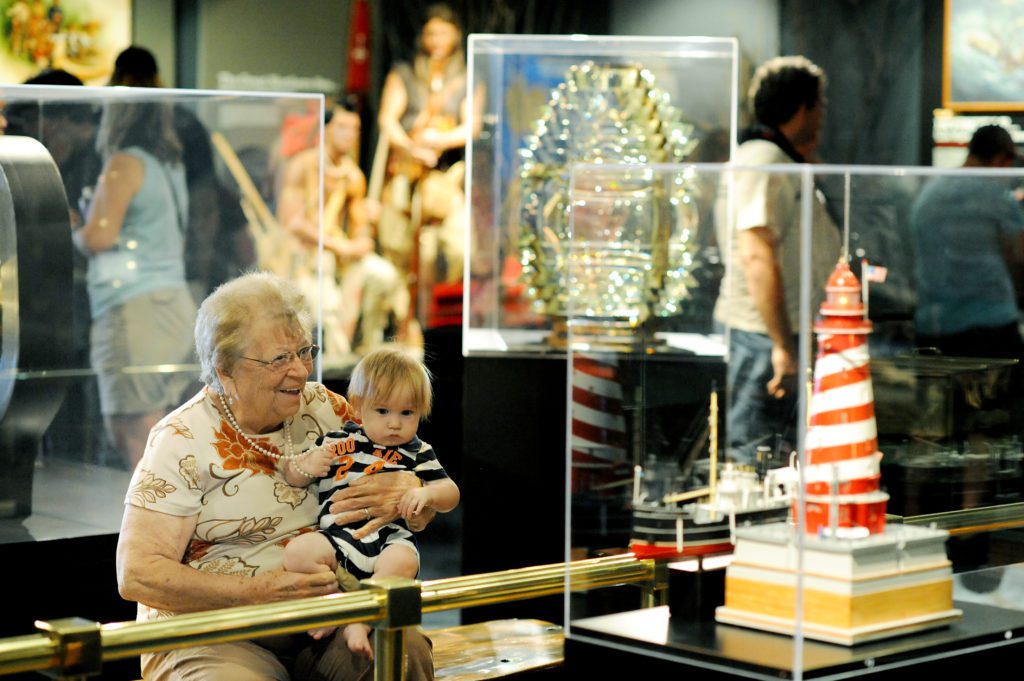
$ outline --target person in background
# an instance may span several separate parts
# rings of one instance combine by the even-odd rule
[[[424,304],[436,282],[461,282],[464,248],[462,169],[467,134],[466,64],[462,44],[462,30],[458,17],[448,5],[436,4],[427,8],[417,53],[412,62],[400,62],[389,72],[384,85],[378,119],[381,134],[389,146],[388,179],[383,192],[378,236],[382,251],[411,281],[412,302],[418,316],[424,317]]]
[[[1007,380],[989,381],[974,392],[971,409],[980,408],[1007,414],[1004,420],[990,420],[990,432],[1018,438],[1024,428],[1024,373],[1019,362],[1024,356],[1024,341],[1021,336],[1019,303],[1024,286],[1024,211],[1008,177],[951,175],[935,177],[920,191],[911,208],[910,223],[914,249],[917,304],[914,315],[917,348],[937,349],[942,355],[1016,361],[1007,371],[998,373]],[[997,125],[979,126],[969,141],[964,169],[1003,169],[1012,167],[1018,158],[1015,144],[1008,131]]]
[[[956,356],[1024,358],[1024,346],[1019,329],[1020,316],[1013,275],[1024,267],[1024,214],[1007,178],[972,176],[939,176],[925,186],[914,201],[911,212],[911,229],[915,248],[917,301],[915,316],[918,347],[937,347],[943,354]],[[985,125],[976,130],[970,140],[964,168],[1007,168],[1013,166],[1017,157],[1015,145],[1009,133],[999,125]]]
[[[186,277],[196,299],[202,299],[217,286],[244,271],[255,263],[255,249],[247,228],[247,221],[235,194],[224,186],[217,177],[209,131],[193,110],[194,100],[178,101],[173,105],[173,126],[182,146],[182,154],[189,197],[185,251]],[[148,49],[133,45],[122,51],[116,58],[113,73],[107,85],[144,88],[164,88],[155,56]]]
[[[726,425],[729,456],[739,463],[754,464],[758,445],[785,451],[796,447],[797,361],[800,278],[800,180],[796,175],[768,174],[755,171],[739,171],[724,177],[716,208],[716,225],[719,242],[727,254],[727,274],[715,310],[715,319],[729,327],[729,358],[727,383],[730,406]],[[755,123],[744,135],[734,160],[738,166],[803,163],[816,152],[824,119],[826,78],[823,70],[802,56],[788,56],[771,59],[756,70],[749,91]],[[812,199],[812,296],[823,296],[823,287],[840,254],[839,232],[826,212],[823,199],[818,192]]]
[[[277,219],[292,237],[293,250],[290,277],[302,286],[309,300],[318,300],[322,291],[322,328],[326,355],[332,363],[353,353],[360,354],[380,345],[408,314],[408,294],[394,266],[375,252],[376,246],[371,220],[379,212],[375,203],[366,199],[366,179],[352,155],[360,130],[360,117],[340,99],[329,104],[325,113],[323,156],[323,258],[319,252],[320,231],[319,214],[321,191],[320,148],[316,147],[300,152],[287,161],[277,204]]]
[[[180,143],[172,127],[170,106],[158,102],[112,101],[104,106],[96,145],[105,163],[82,226],[72,230],[73,244],[88,258],[87,287],[91,309],[90,357],[99,385],[101,413],[111,442],[131,469],[140,460],[150,430],[193,380],[182,372],[157,370],[156,366],[191,362],[190,334],[197,308],[186,286],[183,254],[188,205]]]
[[[26,135],[38,139],[48,150],[59,168],[67,196],[73,224],[80,225],[83,220],[79,205],[84,194],[90,193],[100,171],[101,163],[95,144],[99,115],[98,108],[86,100],[60,99],[24,100],[10,106],[10,134]],[[80,79],[67,71],[47,69],[26,80],[25,85],[80,87],[84,85]]]
[[[85,97],[75,98],[73,92],[65,92],[59,98],[26,96],[9,105],[10,133],[34,138],[44,145],[58,167],[68,205],[70,225],[80,227],[104,161],[95,146],[101,109],[96,102]],[[106,462],[102,457],[107,450],[96,388],[92,380],[70,381],[67,397],[49,429],[47,441],[58,452],[66,452],[88,461]],[[72,326],[68,331],[72,344],[71,367],[88,368],[90,360],[89,334],[92,321],[86,282],[89,258],[76,250],[72,252],[72,279],[66,293],[72,313]],[[25,85],[77,88],[83,85],[80,79],[67,71],[47,69],[26,80]],[[119,466],[123,463],[119,457],[114,463]]]

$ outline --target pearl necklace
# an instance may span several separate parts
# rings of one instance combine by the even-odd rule
[[[220,403],[230,424],[239,435],[253,448],[258,452],[274,460],[283,460],[287,461],[295,459],[305,453],[296,454],[294,449],[291,432],[290,432],[291,420],[286,420],[283,425],[285,446],[285,454],[278,454],[267,449],[258,444],[246,435],[238,424],[222,393],[218,393]]]

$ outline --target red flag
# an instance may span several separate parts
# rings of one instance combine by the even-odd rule
[[[369,91],[370,71],[370,12],[368,0],[353,0],[352,7],[347,58],[347,75],[345,91],[351,94],[367,95]]]

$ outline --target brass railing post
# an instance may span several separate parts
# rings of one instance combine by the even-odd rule
[[[422,609],[421,586],[419,581],[396,577],[382,577],[363,580],[361,584],[370,589],[383,590],[387,596],[384,619],[377,623],[373,637],[374,643],[374,681],[405,681],[405,643],[404,628],[419,625],[422,620]]]
[[[641,584],[642,597],[642,607],[649,608],[667,604],[668,588],[668,561],[660,560],[651,561],[653,564],[653,579],[649,582],[645,582]]]
[[[101,629],[99,624],[79,617],[74,617],[45,621],[36,621],[36,628],[46,633],[58,645],[57,652],[59,661],[57,669],[43,672],[52,677],[66,680],[83,679],[100,673],[102,664],[102,652]]]

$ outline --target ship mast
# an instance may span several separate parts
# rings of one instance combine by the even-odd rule
[[[717,390],[713,388],[710,396],[709,415],[709,463],[710,467],[709,480],[710,500],[712,504],[716,502],[717,470],[718,446],[718,397]]]
[[[709,486],[685,492],[664,495],[662,501],[666,504],[679,503],[708,496],[709,502],[713,504],[715,500],[717,481],[718,435],[718,399],[717,390],[713,388],[711,394],[709,409]],[[635,476],[639,474],[640,467],[637,466]],[[633,493],[638,498],[638,490]],[[635,490],[640,489],[635,484]]]

